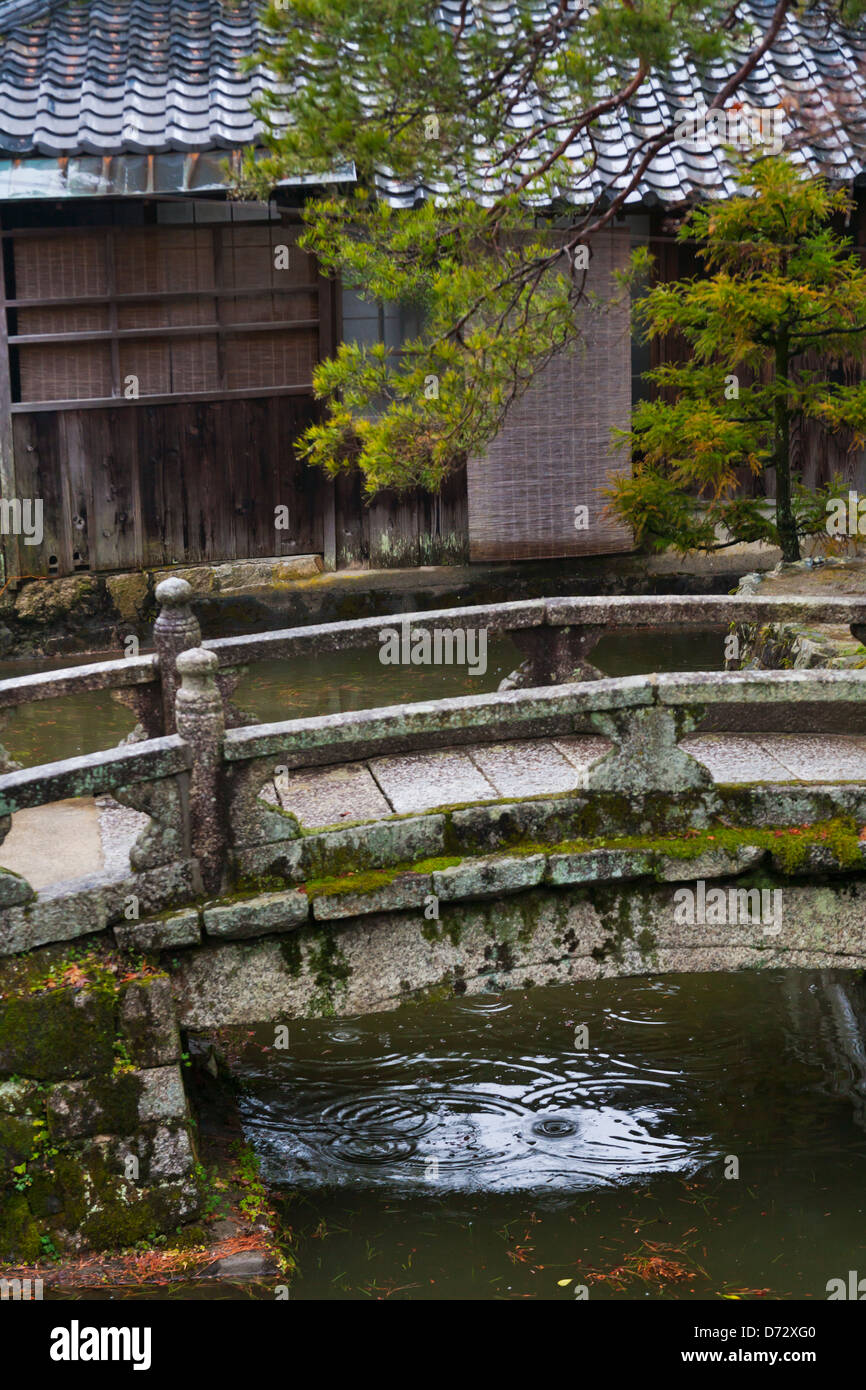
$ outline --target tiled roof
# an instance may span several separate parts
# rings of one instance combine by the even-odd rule
[[[241,74],[238,62],[258,49],[261,37],[256,0],[235,0],[225,5],[213,0],[33,0],[3,0],[0,11],[0,149],[10,154],[66,156],[84,154],[150,153],[232,148],[254,141],[256,130],[249,99],[263,87],[263,74]]]
[[[264,72],[241,73],[238,63],[261,47],[258,0],[0,0],[0,159],[137,155],[232,149],[255,142],[257,133],[248,102],[268,84]],[[744,86],[739,99],[761,107],[783,106],[782,134],[796,134],[801,156],[813,168],[847,181],[866,177],[866,30],[839,29],[816,14],[790,17],[773,47]],[[627,157],[645,137],[677,117],[679,111],[707,105],[735,66],[719,64],[702,70],[685,57],[671,77],[655,80],[640,92],[627,115],[612,116],[596,135],[597,165],[590,174],[579,172],[589,147],[581,143],[569,152],[576,165],[574,181],[558,190],[564,199],[578,202],[622,182]],[[704,143],[669,148],[657,157],[631,202],[676,202],[696,190],[722,195],[733,190],[732,172],[719,145]],[[410,203],[431,190],[398,184],[382,175],[381,191],[396,203]],[[773,8],[773,0],[748,0],[739,11],[765,28]],[[514,21],[510,4],[487,6],[507,44]],[[457,19],[459,0],[444,0],[440,10],[446,23]],[[537,113],[515,111],[514,125],[529,124]],[[556,7],[558,0],[539,0],[539,12]]]

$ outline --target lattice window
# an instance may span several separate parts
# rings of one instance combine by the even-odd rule
[[[314,259],[297,249],[295,228],[272,221],[263,224],[223,222],[189,226],[109,227],[13,232],[13,282],[7,304],[9,339],[17,391],[13,410],[134,399],[309,391],[319,351],[319,279]]]

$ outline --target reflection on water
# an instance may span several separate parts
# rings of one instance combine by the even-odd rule
[[[291,1023],[288,1051],[275,1050],[273,1026],[248,1033],[237,1067],[244,1131],[260,1156],[266,1178],[285,1190],[285,1218],[300,1246],[300,1278],[292,1297],[329,1297],[396,1292],[398,1297],[574,1297],[557,1279],[586,1280],[597,1297],[759,1296],[824,1298],[827,1280],[866,1263],[863,1214],[866,987],[846,972],[776,971],[615,980],[531,989],[484,1000],[420,1006],[346,1022]],[[588,1049],[574,1047],[579,1024],[588,1028]]]
[[[234,703],[264,723],[373,707],[490,692],[521,662],[520,654],[508,636],[492,636],[488,645],[486,673],[473,676],[464,668],[451,666],[411,667],[381,665],[376,650],[324,654],[304,659],[261,662],[250,668],[233,697]],[[0,740],[14,758],[27,766],[112,748],[131,731],[135,721],[130,711],[105,690],[31,704],[14,713],[0,733]],[[629,675],[647,671],[721,669],[723,665],[723,636],[719,630],[627,634],[618,633],[603,637],[591,659],[607,675]],[[80,659],[56,658],[37,662],[0,661],[0,679],[82,664]],[[116,659],[117,651],[88,655],[87,661]]]

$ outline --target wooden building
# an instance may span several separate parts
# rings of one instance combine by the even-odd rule
[[[261,41],[254,0],[116,0],[1,0],[0,16],[0,498],[42,501],[42,536],[0,535],[6,577],[101,571],[307,553],[322,554],[330,567],[560,556],[630,549],[630,535],[603,514],[601,491],[614,464],[608,449],[611,425],[628,422],[633,389],[648,355],[631,343],[627,310],[587,323],[588,351],[553,361],[515,409],[502,435],[434,498],[420,492],[365,501],[358,477],[344,476],[334,485],[297,458],[292,443],[314,415],[312,369],[342,337],[398,343],[405,328],[396,309],[367,305],[324,277],[297,245],[302,186],[282,186],[268,205],[242,204],[227,197],[232,167],[258,136],[248,105],[262,78],[237,66]],[[635,238],[659,239],[668,275],[676,273],[664,217],[700,189],[724,194],[727,175],[717,150],[691,161],[668,151],[619,225],[595,246],[592,274],[600,292]],[[796,67],[766,60],[754,82],[798,82]],[[857,146],[850,146],[843,176],[863,178]],[[575,526],[579,506],[589,506],[593,525]],[[823,97],[841,81],[838,60]],[[287,508],[288,525],[276,528],[277,508]],[[791,57],[788,35],[778,53]]]

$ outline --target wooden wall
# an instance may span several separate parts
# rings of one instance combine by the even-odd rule
[[[278,397],[26,413],[13,416],[17,495],[43,499],[45,536],[40,547],[18,543],[19,572],[32,575],[118,569],[308,553],[323,553],[323,482],[319,474],[297,458],[291,443],[312,418],[313,404],[307,397]],[[275,507],[288,505],[290,530],[275,530]]]
[[[384,490],[371,499],[364,495],[361,475],[357,472],[339,477],[335,489],[336,560],[338,569],[370,565],[379,568],[467,562],[469,557],[466,471],[462,468],[447,479],[440,493],[434,496],[417,488],[402,495]]]

